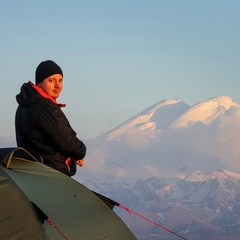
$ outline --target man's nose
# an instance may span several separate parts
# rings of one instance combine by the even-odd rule
[[[55,83],[55,88],[60,88],[60,83],[56,82]]]

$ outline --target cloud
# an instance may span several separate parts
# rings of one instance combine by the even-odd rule
[[[16,142],[15,136],[11,135],[12,136],[0,136],[0,148],[11,147],[15,147],[17,145]]]
[[[161,177],[162,176],[158,168],[155,167],[150,164],[147,164],[146,166],[146,170],[147,170],[150,176],[157,177]]]
[[[220,158],[222,162],[227,163],[227,166],[232,170],[239,171],[240,173],[240,166],[239,162],[240,156],[240,149],[239,145],[240,141],[240,110],[236,108],[230,108],[229,113],[223,116],[219,119],[218,138],[218,150],[219,158]]]
[[[239,147],[240,137],[240,122],[236,121],[236,116],[240,116],[240,111],[236,111],[233,116],[229,114],[224,115],[211,125],[206,125],[198,123],[186,128],[170,129],[164,129],[159,134],[154,137],[142,134],[125,134],[116,141],[105,142],[101,140],[93,146],[88,148],[91,165],[89,165],[93,173],[95,170],[98,175],[105,175],[109,174],[113,176],[145,178],[154,176],[159,177],[183,176],[197,170],[208,171],[224,168],[233,171],[240,171],[239,161],[240,151]],[[95,165],[99,162],[98,166]]]
[[[88,170],[88,168],[92,170],[101,170],[105,165],[106,153],[105,153],[102,151],[98,149],[93,149],[88,155],[86,163],[86,167]]]
[[[130,134],[124,134],[121,138],[122,143],[123,143],[127,146],[133,149],[138,150],[143,150],[149,147],[149,136],[146,134],[128,133]]]

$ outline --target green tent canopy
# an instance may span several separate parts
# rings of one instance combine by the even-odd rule
[[[40,240],[44,239],[57,240],[65,239],[74,240],[107,240],[121,240],[137,239],[113,210],[99,196],[78,182],[54,169],[36,161],[28,152],[21,148],[5,148],[0,150],[0,216],[0,239],[8,240],[19,239],[29,239]]]

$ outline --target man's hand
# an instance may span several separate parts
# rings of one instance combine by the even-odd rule
[[[82,160],[76,160],[76,164],[81,167],[85,166],[84,165],[84,159],[80,159]]]

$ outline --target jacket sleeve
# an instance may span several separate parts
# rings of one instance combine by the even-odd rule
[[[75,160],[84,159],[86,152],[86,147],[82,141],[78,139],[75,132],[70,125],[68,120],[64,114],[61,110],[57,105],[55,106],[51,105],[50,107],[45,107],[45,109],[40,113],[38,121],[41,128],[45,133],[48,137],[52,145],[56,147],[59,151],[65,155],[74,159]]]

